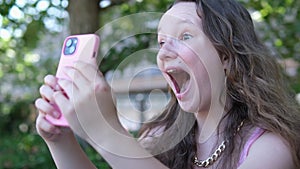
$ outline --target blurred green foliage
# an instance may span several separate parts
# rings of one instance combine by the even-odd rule
[[[67,19],[67,15],[66,8],[68,4],[68,0],[44,0],[40,1],[34,0],[25,1],[19,0],[0,0],[0,130],[1,134],[0,143],[0,168],[7,169],[12,169],[55,168],[47,147],[40,137],[36,134],[35,127],[36,110],[33,105],[34,100],[38,97],[38,89],[42,82],[43,78],[46,74],[55,72],[58,57],[50,57],[53,55],[59,55],[59,49],[51,49],[51,44],[58,42],[50,42],[45,45],[51,53],[44,53],[44,47],[40,52],[36,49],[40,44],[42,39],[48,36],[55,36],[62,31]],[[277,55],[283,58],[293,58],[298,61],[300,60],[300,0],[240,0],[251,12],[255,20],[259,35],[264,42],[274,51],[274,55]],[[105,55],[100,68],[103,72],[116,68],[123,59],[134,52],[151,46],[155,46],[156,40],[156,35],[152,33],[145,33],[119,40],[117,44],[122,44],[123,47],[120,51],[115,43]],[[144,0],[139,1],[131,1],[101,11],[101,23],[100,27],[117,18],[139,12],[164,12],[172,2],[171,0],[162,0],[158,1]],[[108,168],[108,166],[104,161],[93,149],[83,144],[84,149],[90,158],[98,168]],[[292,86],[296,92],[300,92],[300,73],[295,77],[291,77]],[[135,43],[124,43],[130,39],[135,41]],[[19,11],[20,15],[16,15]]]
[[[55,168],[54,162],[52,162],[52,159],[45,144],[39,136],[35,134],[30,133],[21,133],[12,135],[7,133],[1,136],[1,140],[0,144],[1,150],[0,152],[1,156],[0,160],[1,168],[5,169],[16,168],[14,169],[35,168]]]

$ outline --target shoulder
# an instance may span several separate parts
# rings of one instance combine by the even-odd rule
[[[260,168],[269,169],[294,169],[293,160],[291,152],[287,142],[280,136],[274,133],[269,132],[265,132],[264,134],[255,141],[249,150],[249,154],[245,160],[239,168],[240,169],[262,169]]]

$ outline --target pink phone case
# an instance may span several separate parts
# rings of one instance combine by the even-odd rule
[[[82,35],[73,35],[66,38],[61,52],[61,57],[58,66],[56,76],[58,78],[68,79],[68,77],[62,72],[62,68],[66,66],[73,66],[75,61],[85,61],[85,62],[89,59],[96,59],[98,51],[98,49],[100,41],[98,36],[94,34],[86,34]],[[55,125],[62,126],[69,126],[67,120],[64,118],[56,104],[53,103],[53,105],[57,111],[61,114],[60,118],[56,119],[49,115],[46,115],[46,119],[50,122]]]

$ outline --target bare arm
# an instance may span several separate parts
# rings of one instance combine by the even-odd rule
[[[70,77],[71,81],[61,79],[57,81],[59,85],[66,94],[66,95],[59,91],[55,92],[53,95],[54,100],[57,104],[64,116],[68,121],[73,131],[79,136],[93,146],[112,167],[116,169],[154,169],[165,169],[167,168],[144,149],[139,144],[122,126],[118,119],[113,93],[110,87],[103,77],[102,73],[97,70],[95,63],[91,64],[81,62],[77,62],[75,67],[70,67],[65,69],[66,74]],[[58,154],[60,158],[62,155],[56,150],[55,154]],[[72,157],[75,159],[80,157]]]
[[[167,169],[167,167],[160,162],[149,153],[142,147],[140,145],[137,141],[124,131],[122,134],[109,135],[111,137],[105,140],[100,144],[92,140],[87,140],[102,156],[114,169],[142,169],[140,168],[147,169]]]
[[[268,169],[295,169],[290,149],[285,140],[279,136],[272,133],[265,133],[254,143],[249,151],[247,158],[244,162],[238,169],[263,169],[261,168]]]
[[[53,99],[52,96],[54,92],[54,88],[56,84],[56,80],[54,76],[45,76],[45,84],[40,89],[40,91],[42,98],[38,98],[35,103],[36,106],[39,111],[39,114],[36,121],[36,127],[38,132],[47,144],[56,165],[60,169],[83,169],[81,168],[90,169],[94,169],[96,168],[87,157],[77,142],[73,133],[69,128],[58,127],[52,124],[45,119],[45,115],[50,115],[55,117],[53,105],[48,102]]]
[[[93,164],[88,158],[85,153],[81,148],[76,139],[72,133],[67,133],[69,134],[64,134],[59,142],[47,142],[47,144],[51,153],[55,163],[58,169],[96,169],[96,168]]]

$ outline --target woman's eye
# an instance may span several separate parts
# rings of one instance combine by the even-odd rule
[[[158,46],[162,47],[163,46],[165,42],[163,41],[161,41],[157,43],[160,45]]]
[[[185,33],[183,34],[181,39],[183,40],[187,40],[192,38],[193,36],[192,35],[188,33]]]

